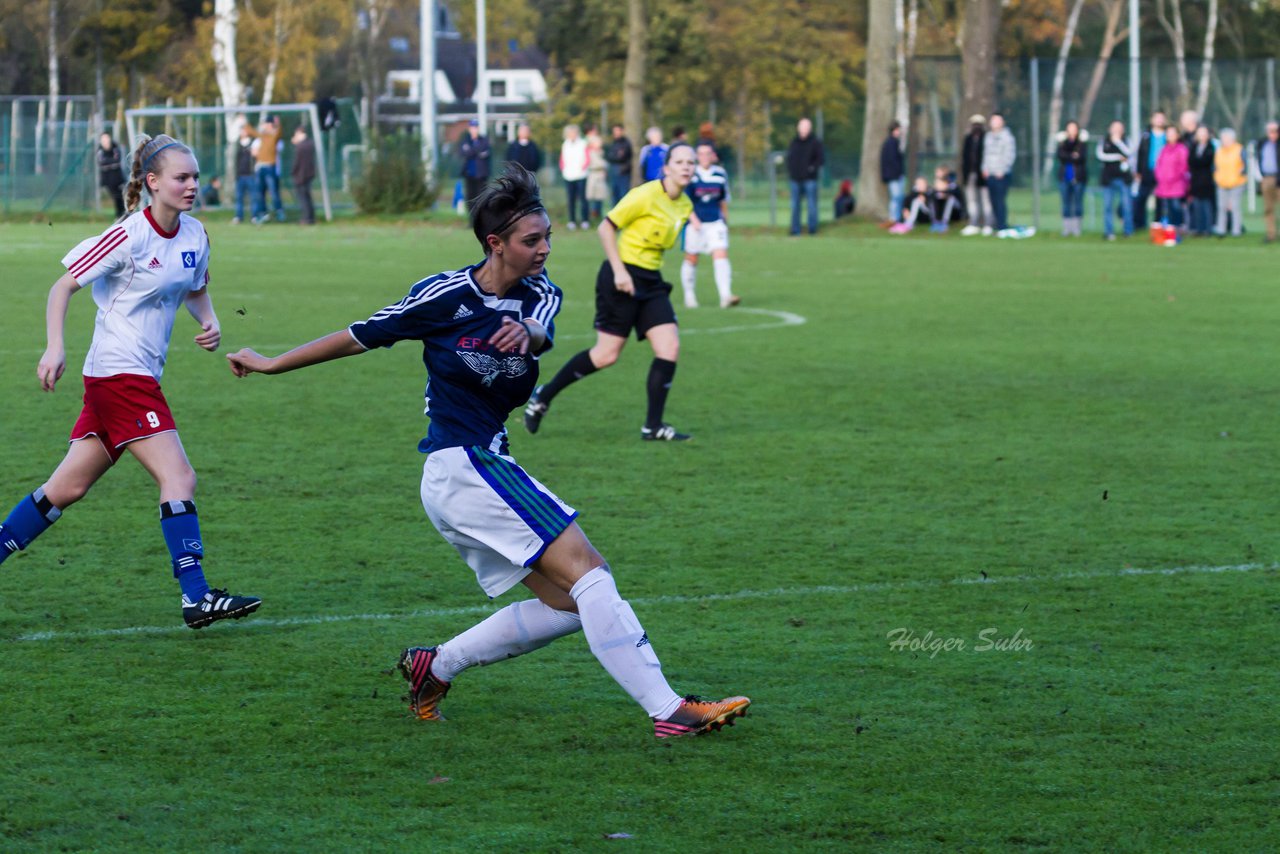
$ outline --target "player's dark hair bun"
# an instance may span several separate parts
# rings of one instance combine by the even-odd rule
[[[471,202],[471,222],[474,233],[487,255],[489,249],[485,238],[491,234],[502,236],[514,226],[518,220],[534,212],[545,210],[536,177],[521,165],[509,161],[500,175],[485,186]]]

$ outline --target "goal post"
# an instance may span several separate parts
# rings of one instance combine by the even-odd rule
[[[225,119],[229,115],[255,113],[259,115],[293,113],[308,116],[311,129],[311,137],[316,147],[318,172],[320,180],[322,204],[326,222],[333,219],[328,177],[328,167],[324,138],[321,132],[319,113],[315,103],[291,103],[262,105],[174,107],[147,107],[127,109],[125,115],[129,146],[137,136],[138,123],[134,120],[153,117],[204,116],[213,116]],[[228,149],[237,142],[233,137],[227,136]],[[228,163],[235,164],[232,157]]]

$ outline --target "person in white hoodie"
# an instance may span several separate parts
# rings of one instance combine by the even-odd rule
[[[586,140],[582,137],[579,126],[574,123],[565,127],[559,162],[559,167],[566,186],[568,206],[567,219],[568,230],[575,230],[578,222],[585,231],[589,227],[587,203],[585,196],[585,188],[588,170],[589,156]]]

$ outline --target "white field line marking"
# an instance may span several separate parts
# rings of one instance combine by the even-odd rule
[[[701,595],[676,594],[633,598],[628,601],[642,606],[752,600],[819,595],[847,595],[895,590],[924,589],[979,585],[1045,583],[1079,580],[1114,579],[1132,577],[1238,573],[1279,570],[1280,564],[1253,563],[1227,566],[1192,566],[1158,569],[1129,568],[1116,570],[1077,571],[1045,575],[992,576],[983,578],[901,580],[845,585],[823,585],[806,587],[747,590]],[[491,604],[449,608],[425,609],[396,613],[336,614],[273,619],[250,616],[247,626],[266,628],[318,625],[356,621],[391,621],[452,616],[487,615],[496,610]],[[18,635],[11,642],[24,642],[182,633],[191,631],[179,623],[162,626],[144,626],[76,631],[47,631]]]
[[[712,334],[746,332],[806,324],[808,319],[803,316],[786,311],[737,307],[731,310],[735,314],[750,314],[773,318],[772,322],[729,326],[713,328],[680,327],[681,334]],[[18,350],[8,349],[0,350],[0,356],[28,356],[38,361],[43,350],[34,344],[31,348]],[[273,352],[286,350],[299,345],[297,341],[291,344],[277,344],[255,345],[255,349]],[[556,340],[573,340],[595,338],[595,332],[588,333],[564,333],[556,335]],[[68,363],[73,364],[74,360],[69,357]]]

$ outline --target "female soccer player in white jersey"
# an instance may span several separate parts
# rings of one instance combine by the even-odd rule
[[[72,430],[66,457],[44,484],[19,502],[0,526],[0,562],[31,543],[92,487],[128,450],[153,477],[159,486],[161,528],[181,591],[184,622],[195,630],[223,618],[239,618],[257,609],[261,600],[210,589],[202,573],[203,546],[194,501],[196,477],[177,433],[175,422],[159,385],[178,308],[184,304],[202,329],[193,341],[205,350],[215,351],[221,342],[219,325],[208,291],[209,242],[202,225],[189,215],[199,188],[197,163],[189,148],[170,136],[143,138],[131,158],[131,177],[126,190],[128,214],[99,236],[84,240],[61,260],[67,271],[51,288],[47,309],[47,347],[36,372],[44,391],[52,392],[65,371],[64,324],[70,298],[89,284],[98,307],[93,338],[84,362],[84,407]],[[136,212],[144,186],[152,202]]]
[[[670,298],[672,286],[661,277],[662,253],[674,245],[694,206],[685,192],[694,174],[694,150],[686,143],[675,143],[667,151],[663,177],[632,189],[610,212],[597,229],[606,257],[598,272],[596,284],[596,345],[573,356],[547,384],[536,389],[526,408],[523,421],[529,433],[536,433],[553,399],[570,384],[616,363],[633,329],[638,340],[649,340],[654,356],[646,382],[648,408],[641,432],[642,440],[677,441],[691,438],[663,421],[665,406],[675,373],[679,347],[678,326]]]
[[[630,606],[619,595],[608,566],[575,521],[577,513],[526,472],[509,456],[505,421],[510,411],[526,400],[538,377],[538,356],[551,348],[562,293],[543,272],[551,247],[551,227],[533,175],[512,163],[501,176],[481,191],[472,204],[471,223],[486,257],[469,268],[433,275],[413,285],[405,298],[362,321],[270,359],[248,349],[227,356],[238,377],[253,373],[277,374],[407,340],[423,342],[429,429],[418,449],[427,454],[421,487],[422,503],[432,523],[474,571],[482,590],[495,598],[521,582],[537,597],[515,602],[450,640],[435,647],[412,647],[402,652],[398,667],[410,684],[410,709],[422,720],[441,720],[439,704],[461,671],[524,654],[581,629],[602,665],[654,720],[656,737],[701,734],[744,714],[750,700],[738,696],[714,703],[677,695],[667,684],[655,653]]]
[[[697,309],[696,284],[698,258],[700,254],[712,254],[714,278],[722,309],[740,304],[740,298],[732,293],[731,278],[731,266],[728,256],[728,203],[730,199],[728,176],[724,168],[716,163],[716,151],[709,141],[697,144],[697,168],[687,190],[694,207],[683,235],[684,260],[681,267],[681,277],[685,307]]]

